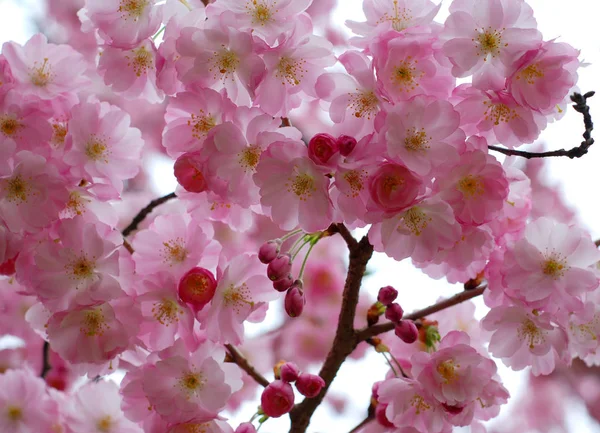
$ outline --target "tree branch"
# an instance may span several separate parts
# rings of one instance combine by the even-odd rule
[[[169,200],[177,197],[175,193],[173,192],[157,199],[153,200],[137,214],[129,225],[122,231],[122,236],[126,237],[130,234],[137,229],[138,226],[155,208]]]
[[[583,95],[575,93],[569,97],[574,103],[573,108],[583,115],[585,130],[583,134],[584,141],[582,141],[580,145],[568,150],[563,149],[545,152],[530,152],[504,148],[491,145],[488,148],[506,155],[523,157],[528,159],[537,158],[565,156],[572,159],[581,157],[586,154],[591,146],[595,142],[591,135],[593,128],[593,124],[587,103],[587,99],[593,96],[596,92],[590,91]]]
[[[233,362],[239,366],[243,370],[251,376],[256,382],[264,387],[268,386],[270,382],[254,368],[244,356],[235,347],[230,344],[226,344],[225,346],[228,352],[228,355],[230,359],[226,359],[226,362]]]
[[[481,295],[487,287],[485,284],[475,289],[463,291],[449,298],[425,308],[404,316],[403,319],[410,320],[417,320],[468,300]],[[391,321],[385,323],[363,328],[357,331],[357,344],[368,339],[368,338],[390,331],[394,329],[394,325]]]
[[[43,345],[43,362],[42,369],[40,375],[41,378],[45,378],[45,377],[50,370],[51,366],[49,362],[49,354],[50,346],[48,341],[45,341]]]
[[[366,418],[357,425],[351,430],[350,429],[349,433],[356,433],[360,431],[363,427],[369,423],[374,419],[374,415],[369,414]]]
[[[347,356],[352,353],[357,344],[356,335],[354,329],[354,321],[362,279],[366,269],[367,264],[373,254],[373,247],[366,236],[359,242],[350,243],[349,247],[350,253],[350,260],[335,337],[332,346],[322,367],[319,374],[326,384],[315,398],[307,398],[295,406],[290,413],[291,426],[290,433],[305,433],[315,409],[320,405],[337,373]]]

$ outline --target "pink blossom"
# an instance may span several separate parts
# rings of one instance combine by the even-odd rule
[[[119,48],[108,45],[103,47],[99,61],[98,70],[105,82],[112,90],[128,99],[142,98],[151,103],[161,102],[164,95],[157,87],[156,80],[157,66],[157,51],[152,41],[147,39],[134,47],[126,49]]]
[[[240,371],[237,366],[223,363],[225,353],[223,348],[209,342],[204,342],[192,351],[185,348],[179,339],[174,345],[158,353],[160,359],[153,365],[144,365],[141,380],[141,385],[151,407],[167,421],[172,422],[188,422],[192,419],[196,422],[204,422],[217,418],[218,414],[223,408],[233,392],[241,388]]]
[[[325,39],[312,34],[312,26],[303,19],[296,22],[294,30],[291,34],[285,36],[276,47],[265,50],[263,57],[267,71],[266,75],[257,89],[254,103],[259,106],[267,113],[273,116],[287,116],[291,109],[296,108],[300,105],[301,99],[298,93],[303,92],[311,96],[316,96],[315,87],[318,76],[322,74],[323,68],[334,65],[335,61],[332,51],[332,45]],[[301,4],[302,1],[293,0]]]
[[[81,55],[68,45],[57,45],[49,43],[44,35],[36,33],[23,47],[13,42],[8,42],[3,45],[2,52],[9,64],[15,80],[15,88],[23,95],[29,95],[48,103],[57,110],[66,111],[78,102],[77,92],[84,88],[90,82],[84,73],[88,67]]]
[[[216,342],[226,342],[236,345],[241,343],[243,339],[244,323],[252,313],[261,308],[266,307],[268,302],[277,298],[278,294],[272,289],[270,280],[266,277],[264,266],[258,259],[256,255],[242,254],[230,260],[228,266],[217,276],[218,284],[216,292],[210,305],[201,312],[198,318],[201,324],[201,329],[206,330],[207,337]]]
[[[579,51],[567,44],[553,41],[549,41],[544,43],[538,48],[527,52],[512,65],[513,72],[508,78],[508,88],[511,94],[520,105],[544,112],[550,112],[556,109],[557,104],[561,104],[577,81],[577,68],[581,65],[578,59]]]
[[[58,423],[58,405],[50,396],[46,390],[45,382],[28,369],[11,369],[0,375],[0,431],[8,433],[22,433],[29,432],[52,433],[55,427],[62,428]]]
[[[598,338],[600,335],[600,312],[596,303],[587,301],[582,310],[575,313],[570,313],[568,317],[568,322],[565,327],[568,334],[569,346],[569,350],[573,357],[577,357],[585,361],[587,365],[592,365],[597,364],[599,343]]]
[[[163,144],[171,157],[179,157],[182,153],[200,150],[205,139],[211,129],[226,120],[235,107],[227,97],[210,89],[195,88],[191,91],[180,93],[170,99],[165,115],[166,125],[163,134]]]
[[[0,54],[0,96],[7,92],[14,87],[14,78],[10,69],[8,62],[4,56]]]
[[[567,350],[567,336],[564,330],[552,323],[553,316],[548,313],[528,310],[518,306],[500,306],[492,309],[482,321],[482,326],[485,330],[493,332],[490,342],[489,349],[492,355],[501,359],[508,366],[515,370],[521,370],[528,366],[532,366],[532,373],[537,376],[541,374],[545,375],[549,374],[555,369],[556,365],[570,361],[569,354]]]
[[[121,396],[119,394],[119,388],[114,382],[101,380],[99,381],[90,381],[78,389],[73,397],[73,405],[69,409],[67,414],[68,424],[71,429],[76,432],[82,431],[95,431],[104,432],[117,431],[120,433],[142,433],[141,428],[132,422],[126,419],[120,407]]]
[[[447,99],[453,87],[455,79],[451,76],[449,68],[442,66],[436,59],[437,51],[432,48],[437,39],[428,34],[411,34],[390,32],[376,40],[370,47],[372,51],[378,77],[385,89],[386,93],[395,101],[409,100],[416,95],[429,95]]]
[[[256,52],[257,46],[250,33],[240,31],[237,27],[222,25],[218,20],[212,27],[209,20],[209,25],[202,28],[195,28],[189,27],[182,29],[181,34],[177,41],[177,51],[183,59],[183,63],[178,60],[176,66],[180,79],[185,85],[194,84],[203,87],[209,87],[218,90],[224,88],[231,99],[238,104],[250,105],[257,87],[265,75],[265,66],[263,61]]]
[[[33,291],[41,299],[45,306],[54,312],[81,305],[91,305],[113,299],[124,294],[120,279],[120,260],[131,260],[126,252],[121,248],[122,238],[120,234],[101,223],[86,222],[82,216],[73,219],[63,220],[56,229],[58,236],[54,239],[49,239],[35,249],[34,257],[35,267],[28,269],[31,273],[30,284]],[[120,257],[124,252],[126,257]]]
[[[451,14],[446,21],[441,37],[446,41],[442,48],[444,53],[454,65],[452,70],[453,76],[462,77],[474,74],[473,85],[484,90],[503,90],[508,71],[513,61],[528,50],[536,48],[541,41],[541,33],[535,29],[536,24],[531,7],[522,0],[497,0],[481,3],[474,0],[462,0],[453,2],[450,8]]]
[[[369,218],[372,222],[381,221],[381,218],[390,217],[414,205],[424,192],[425,187],[422,179],[406,167],[396,163],[388,162],[379,165],[378,169],[372,172],[368,182],[369,200],[367,204],[367,210],[374,216]]]
[[[363,11],[366,17],[366,22],[347,21],[346,24],[354,33],[370,38],[382,33],[387,30],[393,30],[400,32],[418,26],[426,26],[432,23],[440,8],[440,4],[437,5],[429,0],[424,1],[418,0],[394,0],[391,2],[384,0],[365,0],[363,3]]]
[[[162,6],[156,4],[156,0],[86,0],[85,8],[78,13],[82,23],[82,30],[88,32],[96,29],[107,44],[117,47],[127,49],[134,47],[143,40],[148,38],[158,31],[162,18]]]
[[[503,91],[495,92],[483,92],[471,87],[461,87],[455,93],[464,99],[456,105],[456,110],[461,114],[461,125],[467,134],[480,134],[486,138],[492,143],[500,143],[508,147],[516,147],[526,143],[532,143],[546,126],[548,120],[541,113],[519,105],[509,93]]]
[[[134,177],[139,171],[139,158],[143,143],[139,129],[130,126],[130,116],[119,108],[104,103],[83,103],[75,107],[70,121],[66,138],[66,145],[69,149],[64,156],[64,160],[71,168],[72,175],[97,185],[99,195],[114,198],[123,191],[123,181]]]
[[[210,4],[206,9],[206,13],[209,19],[222,19],[227,25],[243,31],[251,31],[272,45],[280,35],[293,29],[299,14],[306,10],[310,4],[310,0],[247,0],[243,1],[229,0],[223,0]],[[307,15],[303,15],[303,19],[307,19]]]
[[[262,155],[253,178],[260,190],[261,197],[260,201],[262,206],[270,210],[271,217],[275,223],[285,230],[290,230],[299,226],[308,232],[312,232],[325,229],[332,221],[332,204],[328,194],[329,180],[324,169],[318,166],[308,158],[306,147],[302,142],[293,140],[277,141],[271,144]]]
[[[508,194],[508,182],[503,168],[493,156],[480,151],[465,152],[461,157],[460,162],[447,172],[439,175],[435,180],[434,188],[439,191],[440,197],[453,207],[458,222],[469,225],[479,225],[491,221],[500,211]]]
[[[220,251],[220,247],[217,242],[209,238],[200,225],[187,214],[170,214],[157,216],[148,229],[141,230],[137,233],[133,242],[134,253],[133,258],[135,262],[137,272],[144,275],[150,275],[161,272],[168,272],[178,281],[181,276],[193,267],[198,266],[214,270],[217,264]]]
[[[48,321],[46,330],[51,347],[64,359],[72,363],[105,364],[130,347],[133,339],[137,334],[140,320],[139,312],[132,304],[131,298],[120,298],[109,303],[104,303],[86,307],[80,307],[53,314]]]
[[[594,267],[600,259],[600,253],[587,233],[580,229],[556,222],[544,217],[529,224],[525,227],[524,237],[507,250],[501,271],[506,292],[510,295],[523,300],[536,308],[571,308],[574,301],[569,299],[596,289],[600,283]]]
[[[378,391],[378,399],[380,403],[387,405],[385,413],[387,419],[398,428],[411,426],[421,433],[438,433],[445,432],[448,427],[448,423],[445,419],[444,411],[440,403],[435,400],[419,382],[411,379],[399,378],[395,378],[387,380],[380,384]]]
[[[68,194],[64,180],[53,165],[48,163],[45,158],[27,151],[20,151],[11,162],[11,172],[4,174],[0,174],[0,218],[12,232],[36,232],[45,227],[58,218],[58,214],[63,208],[68,199]]]
[[[205,176],[207,172],[207,162],[199,152],[188,152],[179,156],[175,162],[173,168],[175,178],[176,177],[178,184],[185,189],[185,191],[192,193],[201,193],[207,190],[208,188],[207,180]]]
[[[449,205],[441,200],[435,198],[426,200],[396,215],[385,219],[379,223],[374,223],[369,231],[369,240],[374,246],[376,251],[384,252],[389,256],[399,261],[405,258],[410,257],[419,262],[428,262],[437,257],[440,250],[452,248],[459,239],[462,233],[461,227],[457,222]]]
[[[432,172],[442,165],[457,165],[459,161],[459,153],[463,153],[465,136],[464,132],[459,129],[460,117],[449,102],[438,100],[431,97],[418,96],[405,103],[398,104],[393,111],[387,113],[384,128],[388,154],[393,160],[403,163],[409,169],[422,176],[431,176]]]
[[[181,338],[190,348],[196,340],[193,333],[194,321],[194,311],[178,298],[177,281],[169,273],[155,273],[151,279],[146,279],[138,285],[136,303],[139,307],[143,317],[138,335],[142,341],[149,350],[156,351],[165,349],[173,344],[177,337]]]

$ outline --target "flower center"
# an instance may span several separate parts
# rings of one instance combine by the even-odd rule
[[[408,93],[420,85],[417,80],[423,76],[424,72],[419,72],[416,66],[419,60],[411,61],[412,56],[408,56],[407,59],[400,62],[398,66],[395,67],[392,76],[392,82],[398,86],[400,93],[405,91]]]
[[[57,123],[52,124],[53,131],[53,135],[51,141],[55,148],[62,147],[65,142],[65,138],[68,132],[68,128],[66,122],[65,124]]]
[[[85,148],[85,153],[90,160],[95,161],[102,161],[108,164],[108,157],[109,151],[104,140],[98,138],[94,135],[92,135]]]
[[[520,72],[516,76],[517,81],[522,78],[529,84],[535,84],[536,79],[544,77],[544,73],[537,64],[531,64],[525,68]]]
[[[83,334],[89,337],[98,336],[102,336],[105,330],[110,327],[106,324],[105,318],[102,312],[98,309],[93,309],[85,312],[84,318],[80,330]]]
[[[69,273],[78,280],[83,280],[88,279],[94,275],[95,266],[95,262],[86,258],[88,257],[84,255],[69,263],[67,266]]]
[[[148,0],[121,0],[120,5],[118,11],[124,14],[123,18],[127,19],[127,16],[131,17],[135,20],[139,19],[143,14],[145,9],[148,4]]]
[[[9,202],[18,204],[27,202],[30,194],[31,194],[31,186],[19,174],[10,179],[6,183],[7,195],[7,199]]]
[[[552,252],[551,254],[546,255],[544,262],[542,264],[542,270],[543,274],[548,276],[555,280],[558,279],[564,275],[565,271],[569,269],[565,258],[556,252]]]
[[[113,422],[110,415],[106,415],[106,416],[98,420],[96,424],[97,430],[102,433],[109,433],[113,424]]]
[[[7,408],[7,413],[8,419],[12,422],[17,422],[23,419],[23,413],[21,408],[16,406],[9,405]]]
[[[442,362],[438,365],[436,369],[437,371],[443,379],[446,384],[450,384],[458,379],[458,375],[456,369],[461,365],[455,364],[453,360],[449,360]]]
[[[467,175],[461,179],[458,183],[458,190],[463,193],[463,198],[470,199],[475,199],[482,195],[485,191],[484,185],[480,176]]]
[[[379,24],[387,21],[391,22],[393,29],[399,32],[404,30],[409,27],[410,21],[413,18],[410,14],[410,9],[404,8],[399,8],[398,0],[393,0],[393,10],[391,14],[386,11],[376,24]]]
[[[399,232],[403,229],[407,229],[416,236],[420,236],[423,230],[427,227],[428,223],[433,220],[417,207],[413,207],[403,213],[401,219],[401,223],[397,229]]]
[[[190,120],[187,121],[188,125],[192,127],[192,136],[198,139],[204,138],[211,129],[216,126],[216,122],[213,116],[209,112],[206,116],[204,113],[204,110],[200,110],[199,115],[193,114],[192,112]]]
[[[539,329],[534,322],[530,319],[526,319],[517,330],[517,336],[521,341],[526,340],[528,341],[529,348],[532,349],[537,345],[542,344],[545,340],[545,332]]]
[[[128,66],[132,67],[137,77],[139,77],[147,72],[147,70],[153,67],[153,56],[152,52],[148,51],[144,46],[142,46],[134,50],[132,50],[133,58],[126,56],[129,61]]]
[[[246,171],[253,171],[257,165],[259,161],[262,151],[260,147],[256,145],[252,146],[246,147],[243,151],[238,154],[238,161],[241,167]]]
[[[507,123],[511,120],[519,117],[516,111],[501,103],[493,103],[486,101],[482,102],[486,107],[484,112],[484,116],[485,120],[492,120],[495,125],[499,125],[501,121],[502,122]]]
[[[418,131],[413,126],[412,130],[408,129],[406,133],[407,135],[404,142],[405,148],[409,151],[425,151],[430,147],[428,144],[430,140],[427,136],[426,132],[423,127]]]
[[[15,135],[17,131],[23,127],[23,126],[20,122],[13,118],[7,116],[5,117],[0,117],[0,132],[7,137],[11,137]]]
[[[508,43],[502,44],[502,32],[506,29],[495,30],[490,27],[486,29],[482,27],[481,31],[477,30],[478,34],[477,38],[473,40],[478,48],[479,50],[478,55],[484,55],[484,61],[488,60],[486,55],[491,54],[494,58],[499,54],[502,47],[508,46]]]
[[[413,397],[410,401],[411,405],[415,408],[415,412],[417,416],[418,415],[425,411],[430,409],[431,407],[424,399],[422,396],[416,394]]]
[[[285,56],[280,59],[276,69],[276,77],[281,78],[282,80],[282,84],[288,83],[291,85],[296,85],[300,84],[301,80],[304,76],[307,71],[304,68],[305,61],[301,59],[298,60]]]
[[[48,85],[51,81],[53,77],[50,64],[48,62],[49,58],[44,58],[43,63],[39,66],[35,66],[39,63],[34,61],[34,65],[31,69],[30,74],[31,83],[38,87],[44,87]]]
[[[239,65],[239,59],[236,53],[227,49],[223,46],[223,50],[214,53],[212,61],[214,65],[208,70],[211,72],[216,71],[221,74],[222,74],[224,79],[230,77],[236,70]],[[217,78],[217,73],[215,72],[215,78]]]
[[[363,189],[364,185],[363,181],[367,173],[356,170],[350,170],[343,175],[344,180],[347,182],[349,187],[350,187],[350,191],[345,194],[348,196],[354,198],[358,196]]]
[[[314,186],[314,179],[309,174],[305,173],[301,173],[290,179],[291,183],[286,183],[287,189],[288,187],[288,192],[292,192],[298,196],[301,200],[305,200],[312,195],[312,192],[317,190]]]
[[[365,91],[358,93],[349,93],[350,98],[348,106],[349,109],[354,111],[354,117],[360,118],[366,116],[370,120],[372,114],[376,113],[378,106],[378,99],[373,91]]]
[[[241,286],[237,287],[231,285],[223,294],[225,306],[229,307],[239,313],[244,306],[248,305],[252,308],[254,305],[249,288],[247,286],[245,282]]]
[[[388,196],[395,192],[397,189],[405,183],[404,179],[397,175],[392,174],[385,177],[383,181],[383,192]]]
[[[260,2],[257,0],[253,0],[248,2],[246,8],[251,16],[253,24],[263,26],[273,21],[273,12],[265,2]]]
[[[76,191],[72,191],[69,196],[69,199],[66,205],[66,210],[71,216],[77,215],[81,215],[85,212],[86,208],[86,203],[91,203],[91,200],[83,198],[80,193]]]
[[[180,309],[178,305],[174,300],[170,299],[163,298],[161,301],[154,304],[152,309],[153,317],[161,324],[167,326],[175,322],[178,322],[178,314],[183,314],[183,310]]]
[[[187,395],[188,400],[192,397],[190,396],[197,394],[198,391],[202,390],[206,381],[201,373],[196,373],[189,371],[184,374],[178,381],[178,385]]]
[[[170,266],[184,262],[186,260],[188,253],[187,249],[184,246],[184,242],[182,238],[177,238],[163,243],[164,249],[163,247],[162,254],[165,262],[170,262]]]

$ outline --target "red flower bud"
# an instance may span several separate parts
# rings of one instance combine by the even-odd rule
[[[391,286],[386,286],[381,288],[380,288],[377,299],[379,302],[387,306],[395,301],[398,295],[398,291]]]
[[[261,404],[263,412],[270,417],[277,418],[289,412],[292,408],[294,404],[294,393],[291,385],[280,380],[275,380],[265,387],[261,396]]]
[[[292,286],[288,290],[285,297],[284,306],[288,316],[293,318],[301,315],[306,301],[302,287],[302,283],[297,279]]]
[[[276,258],[279,253],[282,242],[278,239],[274,240],[270,240],[266,242],[259,248],[258,257],[262,263],[267,264],[271,262]]]
[[[273,286],[276,291],[280,292],[284,292],[288,290],[292,285],[294,282],[294,280],[291,274],[289,274],[284,277],[278,280],[273,282]]]
[[[322,165],[326,164],[333,155],[338,152],[338,147],[337,140],[329,134],[321,133],[312,137],[308,146],[308,154],[310,159],[317,164]]]
[[[281,380],[288,383],[296,381],[299,377],[300,371],[297,365],[291,362],[287,362],[280,367],[280,374]]]
[[[267,275],[271,281],[276,281],[283,278],[291,272],[292,266],[292,260],[290,254],[286,253],[287,254],[280,254],[269,263],[267,269]]]
[[[320,376],[306,373],[301,373],[297,380],[295,384],[298,391],[303,395],[310,398],[317,396],[325,385],[325,382]]]
[[[217,283],[212,273],[207,269],[199,267],[194,267],[183,276],[179,281],[178,290],[179,297],[185,302],[193,306],[196,311],[200,310],[211,301],[216,291]]]
[[[403,314],[403,310],[400,305],[396,303],[391,303],[393,304],[388,305],[385,312],[385,317],[389,320],[397,324],[402,320]]]
[[[339,151],[342,156],[348,156],[354,149],[357,144],[357,140],[353,137],[346,135],[340,135],[337,139],[337,143]]]
[[[195,153],[185,153],[177,159],[174,165],[174,174],[179,184],[187,191],[197,193],[204,192],[207,188],[207,184],[202,172],[204,163],[201,159],[199,154]]]
[[[414,322],[410,320],[403,320],[399,322],[401,323],[396,324],[395,329],[395,334],[403,341],[408,344],[414,343],[418,337],[418,330]]]

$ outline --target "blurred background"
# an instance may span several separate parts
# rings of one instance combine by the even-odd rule
[[[600,2],[589,0],[529,0],[545,40],[556,38],[581,50],[581,59],[589,65],[579,71],[579,88],[582,93],[593,90],[600,91],[600,33],[598,21],[600,14]],[[576,219],[589,231],[594,239],[600,238],[600,205],[598,189],[600,185],[600,142],[592,147],[589,154],[579,159],[556,158],[544,160],[548,184],[561,192],[565,202],[577,215]],[[384,377],[387,367],[382,357],[372,351],[360,362],[350,360],[343,366],[331,389],[332,395],[352,396],[342,415],[335,412],[331,404],[316,411],[310,432],[347,432],[365,417],[372,383]],[[463,289],[460,285],[449,285],[445,280],[432,280],[406,260],[398,263],[378,253],[370,264],[371,275],[365,280],[365,289],[370,291],[374,297],[381,286],[392,285],[400,291],[400,301],[407,312],[432,304],[441,296],[447,297]],[[0,0],[0,44],[10,40],[23,44],[44,25],[45,13],[43,0]],[[539,141],[548,149],[570,148],[580,144],[583,127],[581,116],[570,108],[563,119],[549,126],[542,134]],[[597,432],[600,428],[579,399],[564,400],[569,431],[580,433]],[[528,372],[512,372],[498,362],[499,371],[512,397],[496,422],[503,423],[507,413],[527,388]],[[333,20],[341,29],[347,19],[362,21],[364,17],[361,0],[341,0],[334,11]],[[174,191],[175,183],[172,173],[172,161],[153,160],[153,174],[162,181],[156,183],[156,196]],[[270,420],[261,428],[262,432],[280,433],[287,430],[287,416],[281,419]],[[274,310],[265,323],[248,329],[251,336],[259,334],[279,323],[278,312]],[[244,405],[233,417],[232,425],[249,420],[256,408],[256,403]],[[600,94],[589,101],[593,118],[600,119]],[[441,22],[445,20],[450,2],[445,1],[436,21]],[[482,317],[487,311],[480,298],[477,302],[476,317]]]

